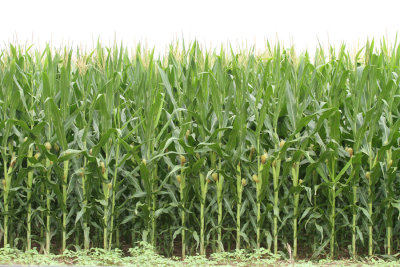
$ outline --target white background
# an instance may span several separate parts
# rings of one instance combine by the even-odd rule
[[[287,46],[294,44],[297,50],[314,50],[320,41],[325,47],[329,44],[337,46],[344,42],[351,48],[360,47],[366,39],[375,37],[379,40],[384,36],[393,42],[400,27],[400,1],[394,1],[318,0],[291,1],[287,0],[265,1],[250,0],[242,1],[208,0],[190,1],[178,0],[162,1],[150,0],[134,1],[112,0],[107,1],[75,0],[32,1],[12,0],[0,0],[0,46],[4,47],[9,41],[39,47],[50,41],[55,48],[64,45],[83,46],[89,49],[94,46],[98,38],[106,45],[112,44],[114,40],[123,41],[124,45],[134,47],[138,41],[144,42],[160,51],[166,48],[172,41],[184,38],[186,42],[196,38],[203,44],[213,47],[229,42],[235,47],[256,45],[257,50],[265,47],[265,40],[275,42],[277,38]]]

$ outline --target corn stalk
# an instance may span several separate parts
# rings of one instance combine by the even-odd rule
[[[208,186],[210,180],[209,179],[204,177],[204,174],[200,173],[200,187],[201,191],[200,214],[200,255],[205,255],[205,213],[205,207],[207,194]]]
[[[240,162],[237,166],[236,183],[237,195],[238,199],[237,201],[236,222],[236,250],[240,250],[241,242],[241,236],[240,238],[241,232],[241,212],[242,198],[243,190],[246,185],[246,180],[242,178],[241,173]]]

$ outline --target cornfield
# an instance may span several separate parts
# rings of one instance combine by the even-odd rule
[[[99,247],[107,249],[135,246],[140,240],[150,243],[162,254],[181,256],[239,249],[267,248],[276,253],[290,253],[295,257],[327,257],[387,254],[392,255],[400,251],[400,174],[398,169],[400,153],[400,46],[389,47],[382,42],[378,49],[372,40],[356,53],[352,54],[343,46],[338,49],[317,49],[312,58],[307,52],[297,56],[293,48],[267,45],[264,53],[258,54],[252,49],[235,52],[229,49],[208,51],[195,42],[186,47],[173,46],[161,56],[139,46],[132,53],[122,46],[105,47],[100,44],[90,53],[71,48],[35,50],[12,45],[0,52],[0,125],[1,173],[0,232],[2,245],[27,250],[38,248],[44,253],[61,252],[67,249]]]

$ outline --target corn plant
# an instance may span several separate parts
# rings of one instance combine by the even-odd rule
[[[201,255],[205,255],[205,218],[204,219],[205,213],[205,209],[207,190],[208,190],[209,178],[204,178],[204,174],[200,173],[200,178],[201,194],[201,198],[200,217],[200,223],[201,221],[200,230],[200,253]]]
[[[240,164],[238,164],[237,167],[237,174],[236,179],[237,186],[236,184],[238,198],[237,202],[237,206],[236,225],[236,249],[239,250],[240,248],[240,244],[241,236],[240,238],[241,226],[241,212],[242,200],[242,196],[243,190],[246,185],[247,184],[246,179],[242,179],[241,172]]]
[[[161,253],[185,257],[198,252],[203,254],[233,250],[267,248],[276,253],[288,253],[295,259],[301,258],[299,247],[314,258],[347,254],[355,258],[364,254],[398,254],[400,226],[397,219],[400,210],[399,177],[400,99],[399,45],[390,47],[383,41],[379,48],[371,41],[353,55],[345,46],[327,49],[318,48],[312,56],[307,52],[297,55],[295,49],[267,43],[266,50],[259,54],[252,48],[235,51],[231,49],[206,50],[197,42],[171,45],[166,53],[158,56],[155,51],[139,46],[131,52],[124,46],[103,47],[100,42],[92,51],[68,48],[60,49],[11,46],[0,51],[0,129],[1,229],[3,245],[28,250],[39,246],[44,253],[83,248],[101,247],[108,250],[147,240]]]
[[[3,198],[4,212],[5,212],[3,224],[4,234],[4,246],[6,247],[9,241],[8,238],[9,230],[8,232],[9,222],[9,192],[11,188],[12,178],[16,162],[15,154],[13,154],[13,143],[9,139],[11,135],[12,125],[11,120],[14,119],[16,111],[17,101],[11,101],[17,97],[17,90],[14,90],[15,87],[12,81],[16,66],[15,60],[9,59],[11,64],[7,70],[3,72],[2,87],[2,99],[5,99],[1,102],[2,106],[2,128],[4,129],[2,133],[2,144],[1,142],[2,150],[3,172],[2,187],[4,191]]]

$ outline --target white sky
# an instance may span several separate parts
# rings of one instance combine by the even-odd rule
[[[105,1],[79,0],[38,0],[34,1],[10,0],[0,0],[0,45],[3,46],[17,37],[19,44],[34,44],[39,47],[50,41],[54,47],[64,44],[83,45],[90,49],[99,37],[105,45],[111,44],[115,38],[118,42],[123,41],[125,45],[134,46],[140,41],[146,41],[149,46],[162,50],[175,39],[184,37],[185,41],[197,39],[202,43],[214,47],[224,44],[229,40],[233,45],[256,44],[256,48],[262,49],[267,39],[275,43],[276,37],[287,46],[293,43],[298,50],[310,49],[314,50],[318,43],[318,38],[325,46],[328,42],[335,45],[344,42],[350,46],[357,46],[357,42],[363,43],[367,38],[387,36],[392,42],[400,28],[400,1],[382,0],[378,1],[338,0],[311,0],[295,1],[283,0],[267,1],[249,0],[245,1],[205,0],[169,0],[159,1],[153,0],[131,1],[115,0]]]

